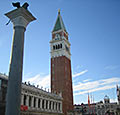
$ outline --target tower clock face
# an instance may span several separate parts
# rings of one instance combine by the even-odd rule
[[[55,37],[56,40],[60,39],[60,35],[58,34],[56,34]]]

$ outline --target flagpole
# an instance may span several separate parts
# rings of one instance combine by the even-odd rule
[[[89,111],[89,115],[90,113],[90,103],[89,92],[88,93],[88,101]]]

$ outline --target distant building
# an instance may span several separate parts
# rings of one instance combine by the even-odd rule
[[[22,83],[21,101],[21,115],[61,115],[63,114],[62,109],[62,99],[61,94],[56,94],[45,91],[34,86],[26,83]],[[6,96],[7,88],[8,77],[6,75],[2,74],[0,74],[0,115],[5,115]]]
[[[83,103],[80,105],[75,105],[74,107],[74,111],[70,113],[69,111],[69,115],[120,115],[120,106],[116,103],[118,102],[112,103],[111,104],[109,97],[106,95],[104,98],[104,102],[102,101],[95,103],[90,104],[90,106],[87,104],[83,104]]]

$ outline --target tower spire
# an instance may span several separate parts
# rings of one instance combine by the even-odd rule
[[[58,9],[58,15],[60,15],[60,9]]]
[[[58,14],[56,22],[52,32],[55,32],[61,30],[65,30],[63,31],[67,32],[64,24],[62,18],[60,14],[60,9],[58,9]]]

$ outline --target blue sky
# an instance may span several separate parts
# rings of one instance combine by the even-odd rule
[[[120,84],[120,51],[120,1],[118,0],[35,0],[37,1],[28,0],[29,5],[29,9],[32,13],[37,19],[37,20],[29,24],[26,30],[25,37],[24,61],[23,74],[23,81],[31,81],[31,83],[38,84],[46,88],[50,88],[50,46],[49,42],[51,39],[51,32],[54,26],[57,16],[57,12],[60,7],[61,11],[61,15],[63,19],[66,28],[69,34],[69,40],[71,44],[71,52],[72,56],[71,59],[73,79],[74,99],[74,103],[78,104],[82,103],[87,103],[87,95],[89,91],[94,96],[94,100],[97,101],[103,100],[104,96],[107,95],[111,98],[111,101],[116,101],[116,90],[115,88],[116,84]],[[11,4],[14,0],[6,0],[4,1],[0,1],[0,26],[1,24],[0,33],[0,72],[8,74],[9,68],[9,63],[11,50],[13,31],[12,22],[7,26],[5,25],[9,19],[3,15],[13,9],[14,9]],[[26,0],[20,0],[22,5]]]

